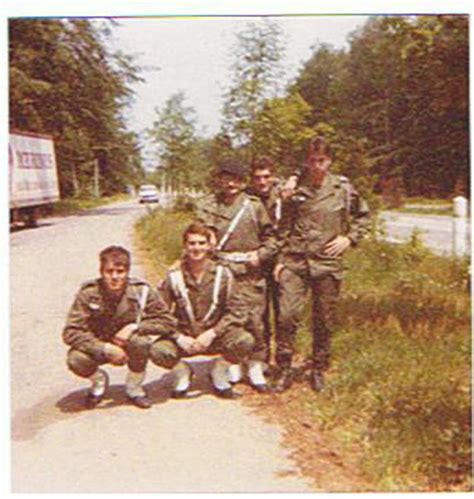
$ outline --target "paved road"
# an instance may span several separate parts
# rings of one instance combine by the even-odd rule
[[[281,443],[282,435],[278,427],[264,422],[239,402],[218,400],[209,393],[206,372],[208,365],[203,361],[196,364],[200,373],[196,385],[202,394],[187,401],[169,400],[170,378],[157,368],[150,369],[146,385],[156,403],[150,411],[143,411],[127,404],[123,392],[124,368],[110,368],[112,383],[107,401],[93,412],[81,408],[87,384],[67,371],[65,364],[66,349],[59,337],[65,317],[79,283],[98,273],[97,254],[108,244],[131,245],[133,223],[146,209],[142,206],[128,202],[98,209],[81,216],[48,219],[38,228],[11,233],[11,294],[12,486],[14,492],[216,492],[311,491],[308,482],[298,475]],[[140,261],[135,261],[132,270],[135,275],[141,275]]]
[[[415,228],[421,231],[420,235],[424,243],[435,252],[439,254],[451,255],[453,252],[453,244],[455,225],[457,223],[457,231],[461,230],[465,230],[465,236],[458,242],[459,254],[470,254],[470,221],[464,222],[464,229],[462,226],[463,222],[450,216],[430,215],[422,215],[408,214],[396,212],[382,212],[381,217],[389,239],[394,242],[403,242],[409,240]]]

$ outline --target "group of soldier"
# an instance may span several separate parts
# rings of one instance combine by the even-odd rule
[[[183,255],[171,267],[157,289],[140,280],[130,277],[130,253],[120,246],[110,246],[100,253],[100,277],[83,284],[71,308],[62,337],[70,348],[67,363],[72,372],[92,382],[84,404],[89,408],[95,407],[103,399],[108,383],[108,375],[102,367],[106,363],[128,366],[125,389],[128,399],[139,408],[149,408],[153,403],[143,387],[147,362],[173,371],[172,398],[186,398],[192,384],[193,364],[185,359],[197,355],[217,355],[209,373],[215,395],[232,400],[240,395],[233,386],[245,376],[250,386],[260,393],[281,393],[290,387],[294,379],[293,362],[296,334],[308,291],[311,295],[312,331],[313,343],[310,385],[317,393],[325,387],[324,373],[329,367],[330,337],[334,324],[342,274],[342,256],[347,248],[357,244],[369,230],[369,213],[367,205],[345,177],[329,173],[333,157],[330,146],[323,138],[315,137],[309,143],[305,165],[284,183],[276,182],[274,165],[268,157],[253,161],[249,172],[237,160],[225,159],[218,164],[212,191],[197,202],[194,221],[183,231]],[[274,361],[274,375],[268,380],[269,367]],[[274,344],[274,359],[270,353]]]

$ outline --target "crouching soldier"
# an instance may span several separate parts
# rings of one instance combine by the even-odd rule
[[[221,354],[222,358],[216,361],[211,371],[211,379],[215,393],[220,397],[232,399],[240,396],[233,390],[228,378],[229,363],[239,363],[246,360],[254,347],[255,339],[244,327],[246,317],[241,316],[239,311],[232,309],[231,303],[233,277],[231,271],[225,266],[215,262],[209,257],[212,233],[203,223],[195,222],[188,227],[183,234],[184,254],[182,260],[171,268],[161,285],[160,290],[164,299],[173,311],[178,321],[178,327],[173,339],[158,340],[151,348],[150,353],[152,360],[163,367],[174,368],[175,376],[175,384],[172,396],[176,398],[185,398],[191,382],[192,372],[188,364],[182,361],[182,358],[200,354]]]
[[[85,282],[81,287],[70,310],[63,333],[64,342],[71,347],[68,353],[67,362],[69,369],[78,376],[90,379],[92,386],[86,398],[85,404],[87,408],[93,408],[103,399],[108,383],[108,375],[100,366],[105,364],[120,365],[128,364],[129,369],[126,382],[126,394],[131,402],[141,408],[151,408],[151,403],[142,386],[149,347],[157,337],[170,335],[174,332],[176,321],[169,311],[165,303],[146,282],[129,277],[130,265],[130,252],[119,246],[109,246],[100,253],[100,278]]]

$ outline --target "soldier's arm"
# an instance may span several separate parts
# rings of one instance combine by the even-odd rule
[[[347,234],[353,245],[357,244],[366,236],[370,229],[371,224],[369,208],[367,203],[351,185],[350,187],[350,210],[349,230]]]
[[[280,247],[276,232],[268,214],[263,204],[259,202],[255,207],[256,215],[259,228],[259,236],[261,244],[257,252],[260,263],[263,263],[275,256],[278,252]]]
[[[295,209],[296,209],[294,204],[291,199],[282,199],[282,209],[281,218],[277,230],[277,239],[279,243],[280,251],[283,250],[286,244],[291,233],[291,230],[294,224],[296,215]]]
[[[105,347],[106,343],[98,339],[93,332],[89,330],[89,320],[91,316],[91,312],[87,298],[86,292],[80,291],[76,297],[72,306],[69,312],[66,324],[63,330],[63,340],[68,346],[88,354],[99,361],[106,359]]]
[[[150,288],[142,318],[137,331],[141,335],[154,335],[162,337],[167,337],[171,336],[175,333],[177,325],[177,321],[167,304],[160,294],[160,293]]]

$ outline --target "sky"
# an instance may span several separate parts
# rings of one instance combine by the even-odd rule
[[[135,131],[139,132],[151,126],[156,115],[155,107],[161,108],[166,100],[177,91],[183,91],[186,97],[186,104],[195,108],[198,119],[198,131],[205,136],[211,136],[218,132],[220,125],[223,90],[229,86],[231,74],[230,66],[234,60],[232,50],[235,43],[235,33],[252,20],[257,21],[262,18],[237,17],[229,18],[213,17],[172,19],[152,18],[118,19],[118,26],[114,28],[111,47],[136,56],[136,63],[141,66],[158,68],[144,73],[147,82],[134,85],[136,96],[133,106],[127,114],[128,125]],[[319,43],[327,43],[339,48],[346,46],[348,35],[366,22],[368,16],[355,15],[351,16],[314,16],[273,18],[283,29],[285,56],[282,63],[287,80],[295,78],[302,65],[312,54],[311,47]]]

